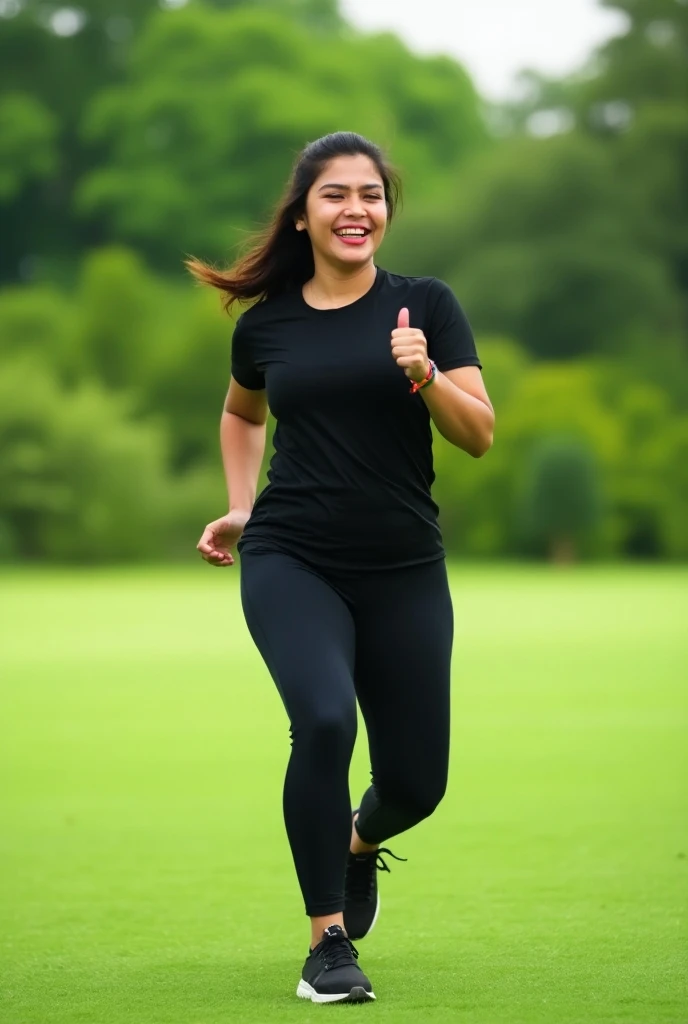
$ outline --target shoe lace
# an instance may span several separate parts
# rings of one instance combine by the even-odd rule
[[[330,970],[341,967],[348,966],[355,964],[359,956],[358,952],[349,938],[344,935],[338,935],[325,940],[321,952],[321,958],[324,964],[326,970]]]
[[[382,854],[390,856],[397,861],[406,862],[405,858],[397,857],[389,848],[380,848],[372,853],[352,856],[349,861],[347,869],[347,889],[352,899],[358,901],[372,899],[375,886],[376,871],[384,871],[391,874],[391,870],[382,856]]]

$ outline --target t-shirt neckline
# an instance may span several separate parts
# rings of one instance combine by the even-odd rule
[[[317,316],[340,313],[359,307],[363,303],[374,295],[381,285],[384,274],[383,269],[376,265],[376,276],[373,283],[369,289],[357,299],[352,302],[339,307],[326,308],[322,309],[312,306],[306,302],[302,292],[302,287],[297,288],[297,293],[298,299],[303,309],[312,314]]]

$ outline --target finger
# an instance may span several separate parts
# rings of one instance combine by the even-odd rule
[[[409,354],[416,353],[419,357],[426,353],[426,346],[413,339],[409,342],[405,342],[401,339],[396,341],[392,345],[392,352],[400,354]]]
[[[427,360],[426,352],[420,352],[415,349],[392,350],[393,358],[398,362],[402,359],[411,360],[420,364],[424,364]]]
[[[425,367],[423,363],[416,358],[408,357],[403,357],[397,360],[397,365],[402,368],[415,368],[420,373],[425,373]]]
[[[211,550],[212,546],[212,541],[214,537],[214,530],[210,527],[206,527],[198,543],[197,548],[200,550]]]
[[[395,328],[391,333],[391,337],[393,341],[401,341],[406,340],[407,342],[416,341],[425,341],[425,336],[421,330],[412,328]]]
[[[213,552],[212,554],[203,556],[204,560],[209,564],[216,567],[221,567],[225,565],[230,565],[234,563],[234,561],[232,557],[221,552]]]
[[[222,567],[232,565],[234,564],[234,560],[231,555],[223,555],[220,559],[213,560],[211,564],[215,565],[217,567]]]
[[[405,307],[400,310],[398,317],[398,322],[397,326],[399,329],[408,328],[410,325],[410,319],[409,312],[408,308]]]

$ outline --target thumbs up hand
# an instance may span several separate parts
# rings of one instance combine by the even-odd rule
[[[427,350],[427,342],[423,332],[418,329],[414,329],[409,326],[409,308],[402,308],[399,313],[397,328],[393,330],[391,334],[392,354],[399,367],[403,368],[407,377],[415,382],[419,382],[425,379],[429,371],[430,365]]]

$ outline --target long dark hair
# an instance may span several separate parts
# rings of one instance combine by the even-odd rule
[[[225,292],[224,306],[228,311],[234,302],[268,298],[295,287],[300,287],[314,275],[314,261],[310,239],[305,231],[297,231],[295,221],[305,213],[307,195],[312,185],[327,163],[336,157],[366,155],[374,162],[382,178],[389,223],[392,219],[401,195],[400,178],[377,145],[362,136],[352,132],[335,132],[308,144],[298,156],[285,192],[276,209],[269,225],[252,239],[249,250],[227,270],[218,270],[194,258],[185,261],[186,266],[196,278]]]

